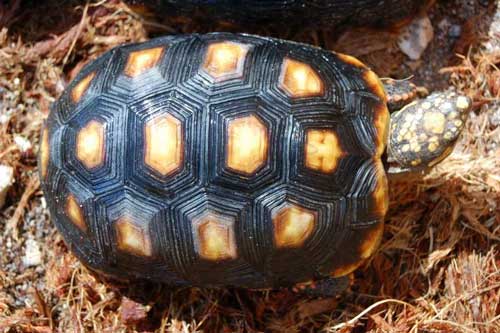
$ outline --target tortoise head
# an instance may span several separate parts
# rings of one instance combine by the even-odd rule
[[[472,106],[470,98],[451,92],[447,93],[434,93],[426,98],[407,105],[391,115],[391,121],[388,148],[388,160],[390,164],[389,173],[395,173],[425,170],[437,164],[450,154],[464,126],[465,121]]]

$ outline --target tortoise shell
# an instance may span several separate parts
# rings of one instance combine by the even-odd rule
[[[42,131],[40,161],[40,176],[52,218],[72,251],[90,268],[121,278],[145,278],[176,285],[216,286],[225,285],[256,288],[285,286],[307,280],[348,274],[373,252],[381,235],[387,207],[387,180],[381,157],[385,149],[389,118],[384,91],[376,75],[355,58],[284,40],[226,33],[169,36],[138,44],[119,46],[87,65],[77,76],[54,105]]]

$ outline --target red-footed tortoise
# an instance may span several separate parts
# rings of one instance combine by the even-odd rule
[[[291,287],[297,284],[308,294],[332,295],[345,287],[348,275],[373,253],[383,233],[384,218],[388,207],[387,171],[396,173],[423,170],[433,165],[449,154],[461,130],[471,104],[469,98],[451,93],[435,93],[422,100],[408,101],[415,97],[414,85],[389,81],[384,85],[373,71],[352,57],[293,42],[249,35],[214,33],[205,35],[184,35],[159,38],[143,43],[117,47],[86,66],[54,105],[42,131],[40,159],[40,177],[53,220],[72,251],[92,269],[121,278],[145,278],[173,285],[228,286],[255,288]],[[406,105],[390,114],[391,107]]]

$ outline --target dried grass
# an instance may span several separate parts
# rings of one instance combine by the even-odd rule
[[[177,29],[164,25],[144,21],[119,1],[103,1],[83,6],[70,6],[66,27],[51,35],[41,21],[33,20],[20,27],[14,14],[2,17],[12,21],[10,30],[0,30],[0,163],[15,167],[16,183],[10,192],[6,207],[0,213],[0,297],[0,332],[354,332],[500,332],[500,205],[500,90],[499,53],[478,46],[465,55],[459,65],[443,69],[450,77],[450,84],[474,97],[475,109],[468,121],[464,135],[451,157],[424,178],[391,183],[391,203],[384,239],[378,252],[366,266],[356,272],[350,292],[337,299],[308,299],[283,291],[268,291],[181,289],[177,290],[154,284],[133,284],[97,279],[72,256],[49,221],[36,177],[36,149],[24,153],[14,144],[13,135],[21,135],[37,146],[41,121],[47,115],[50,102],[54,101],[67,83],[85,63],[119,43],[146,40],[146,27],[155,31],[196,30],[192,23]],[[27,268],[22,262],[26,239],[36,239],[43,254],[40,265]],[[314,41],[322,34],[318,33],[307,37]]]

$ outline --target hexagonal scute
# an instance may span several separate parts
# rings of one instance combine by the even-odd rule
[[[281,71],[280,80],[280,86],[290,97],[294,98],[307,97],[322,96],[324,93],[324,84],[317,72],[309,65],[289,58],[285,58]]]
[[[143,225],[136,222],[130,217],[126,216],[117,220],[114,224],[117,238],[118,249],[133,255],[148,257],[152,255],[152,247],[148,227]]]
[[[328,129],[309,129],[306,131],[305,150],[305,163],[308,168],[325,173],[332,173],[336,168],[340,158],[344,155],[337,136],[334,130]]]
[[[202,68],[205,72],[211,76],[215,81],[219,82],[234,78],[242,77],[246,55],[248,51],[248,46],[243,44],[231,42],[217,42],[209,45],[207,50]]]
[[[163,53],[163,47],[157,47],[153,48],[131,52],[128,57],[124,72],[127,76],[131,77],[135,77],[152,68],[156,66],[161,57]]]
[[[82,232],[86,232],[87,228],[81,205],[79,204],[77,200],[72,193],[67,197],[66,201],[65,212],[74,225],[78,227]]]
[[[169,174],[177,170],[181,167],[183,159],[183,153],[184,141],[182,133],[182,125],[181,121],[169,114],[159,116],[149,120],[145,125],[145,164],[164,176]]]
[[[240,117],[230,121],[228,125],[227,134],[227,144],[226,163],[227,167],[238,173],[247,175],[251,175],[266,163],[268,151],[268,135],[266,125],[258,118],[253,114],[248,116]]]
[[[192,221],[192,229],[194,234],[195,250],[204,259],[212,261],[218,261],[237,258],[237,249],[234,231],[234,218],[228,216],[224,216],[207,210],[201,217],[197,218]]]
[[[88,169],[93,169],[103,164],[105,156],[105,131],[104,124],[95,120],[90,120],[78,133],[76,147],[76,155],[79,161]]]
[[[285,203],[285,204],[275,208],[272,212],[272,217],[274,229],[274,240],[276,248],[294,248],[302,246],[305,241],[310,237],[314,229],[316,222],[316,213],[313,211],[291,203]]]

